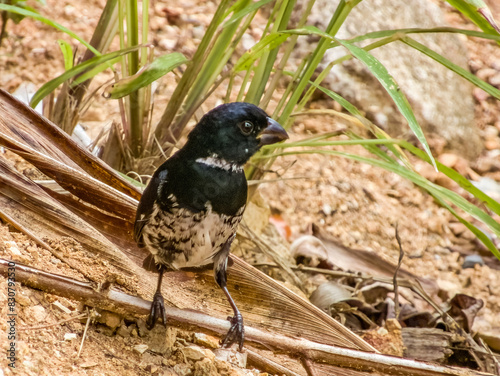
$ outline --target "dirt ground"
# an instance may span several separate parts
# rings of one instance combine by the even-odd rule
[[[371,251],[396,265],[399,253],[394,230],[396,223],[406,255],[402,266],[418,276],[434,280],[445,295],[451,297],[460,292],[483,300],[485,304],[476,318],[473,329],[500,338],[500,265],[448,211],[441,207],[427,194],[399,176],[380,169],[345,159],[314,155],[301,157],[289,156],[277,160],[267,178],[284,178],[260,186],[259,191],[274,213],[278,213],[290,228],[289,242],[309,232],[313,223],[346,246]],[[174,334],[171,355],[167,358],[144,349],[143,322],[122,321],[112,317],[90,325],[81,354],[77,357],[86,321],[80,318],[83,308],[76,302],[17,285],[20,337],[18,343],[18,371],[8,367],[4,355],[0,360],[0,375],[227,375],[259,375],[259,370],[238,368],[213,356],[209,343],[217,343],[217,339],[201,340],[192,333],[179,331]],[[23,83],[32,83],[37,87],[64,71],[63,61],[56,40],[67,38],[44,24],[25,19],[19,25],[8,25],[9,36],[0,49],[0,87],[12,93]],[[152,34],[158,55],[175,50],[191,56],[216,7],[216,3],[188,0],[173,5],[158,1],[154,2],[151,23]],[[441,140],[429,140],[438,159],[472,179],[484,176],[500,182],[500,103],[480,90],[475,90],[476,108],[476,123],[484,141],[484,151],[476,161],[466,161],[458,153],[443,152]],[[21,234],[11,230],[7,225],[0,224],[0,257],[15,260],[48,271],[79,279],[85,278]],[[89,41],[105,0],[80,1],[69,0],[62,2],[47,0],[47,5],[39,8],[41,13],[67,27]],[[470,38],[465,41],[469,50],[470,70],[500,89],[500,50],[495,43]],[[82,121],[95,133],[95,123],[105,125],[119,119],[118,107],[99,96]],[[324,118],[297,118],[291,132],[291,140],[342,127],[341,123]],[[173,77],[161,80],[155,99],[155,107],[162,108],[173,91]],[[416,168],[432,181],[461,191],[421,162],[414,161]],[[177,26],[168,25],[163,11],[166,7],[182,10],[184,21]],[[480,254],[486,263],[465,270],[462,266],[465,255]],[[6,317],[7,279],[0,277],[0,310],[2,317]],[[446,7],[449,22],[455,27],[470,26],[460,15]],[[6,320],[0,321],[0,345],[6,347]],[[489,5],[496,18],[500,20],[500,3],[490,0]],[[317,108],[330,107],[331,103],[319,101],[310,105]],[[109,77],[103,75],[96,84],[105,82]],[[215,99],[209,102],[206,108],[217,103]],[[363,155],[363,149],[351,149],[359,153]]]

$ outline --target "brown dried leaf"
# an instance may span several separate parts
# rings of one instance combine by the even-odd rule
[[[484,305],[483,301],[464,294],[457,294],[450,302],[451,307],[448,313],[465,331],[470,333],[474,320],[478,312]]]
[[[156,274],[145,271],[140,267],[145,256],[144,251],[137,248],[128,232],[134,220],[132,208],[134,200],[126,196],[138,198],[139,194],[101,162],[96,161],[52,124],[0,91],[0,141],[35,165],[84,202],[53,192],[48,193],[31,181],[5,166],[1,173],[6,191],[0,192],[2,198],[4,217],[16,223],[24,232],[37,239],[58,240],[62,236],[70,236],[82,244],[84,251],[77,254],[86,261],[96,259],[112,268],[116,268],[127,277],[133,277],[135,283],[124,283],[127,287],[145,297],[152,297]],[[228,286],[248,325],[294,337],[298,336],[320,343],[371,351],[375,351],[372,347],[319,309],[240,259],[233,257],[234,263],[229,269]],[[217,317],[226,317],[230,310],[225,297],[213,280],[212,273],[171,272],[164,275],[163,292],[166,301],[180,308],[198,310]],[[70,265],[92,280],[103,281],[86,263],[82,268],[74,259]],[[106,222],[112,215],[116,216],[111,231]],[[123,223],[123,236],[119,237],[119,227]],[[102,177],[105,184],[96,182]],[[24,144],[25,139],[30,139],[29,145]],[[127,249],[126,255],[119,247]]]

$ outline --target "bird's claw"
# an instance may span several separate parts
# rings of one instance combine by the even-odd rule
[[[227,334],[221,341],[222,347],[225,348],[230,346],[236,342],[239,346],[239,351],[241,352],[243,347],[244,339],[244,327],[242,315],[238,313],[233,317],[226,318],[231,322],[231,326]]]
[[[164,303],[164,299],[161,293],[157,292],[154,296],[150,311],[150,314],[146,322],[146,325],[149,331],[154,327],[158,318],[160,318],[163,325],[166,326],[167,321],[165,308]]]

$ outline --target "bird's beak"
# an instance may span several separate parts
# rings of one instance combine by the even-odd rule
[[[268,126],[261,132],[260,137],[260,141],[259,146],[269,145],[288,139],[289,137],[287,133],[280,124],[271,118],[268,117]]]

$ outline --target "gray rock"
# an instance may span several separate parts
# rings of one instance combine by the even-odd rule
[[[477,264],[482,266],[483,264],[484,266],[484,262],[481,256],[480,255],[472,254],[474,255],[470,255],[466,256],[462,265],[462,267],[463,269],[472,268]]]
[[[472,87],[470,83],[423,54],[399,42],[393,42],[388,45],[370,51],[388,70],[398,83],[409,101],[421,126],[427,136],[432,132],[446,139],[449,148],[457,150],[466,157],[472,158],[478,155],[481,150],[480,138],[474,126],[474,105],[472,95]],[[336,65],[325,80],[324,85],[342,95],[366,113],[367,117],[395,137],[407,137],[411,134],[406,122],[387,93],[372,74],[358,60],[352,59],[340,65]],[[446,25],[439,7],[429,0],[414,0],[410,3],[387,0],[365,0],[354,8],[337,34],[339,38],[345,39],[379,30],[419,27],[426,28]],[[457,35],[453,34],[436,33],[424,35],[414,34],[410,36],[460,66],[467,68],[467,51]],[[324,30],[339,2],[338,0],[317,0],[307,23]],[[322,64],[322,69],[330,62],[344,55],[347,51],[339,46],[328,50]],[[311,49],[311,38],[299,38],[298,56],[305,56]],[[307,0],[299,0],[303,7]]]

